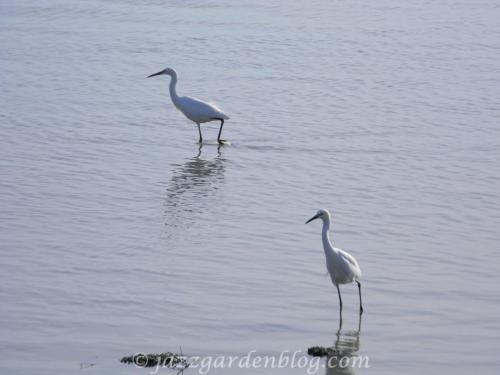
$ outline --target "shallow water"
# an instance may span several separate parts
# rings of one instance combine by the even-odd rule
[[[86,371],[98,374],[148,372],[118,363],[120,357],[140,351],[181,351],[191,355],[245,355],[253,349],[266,356],[338,343],[370,359],[370,368],[345,371],[358,374],[443,373],[497,373],[500,363],[499,313],[500,139],[500,25],[500,6],[494,1],[391,1],[367,2],[189,1],[66,1],[1,1],[0,6],[0,103],[0,239],[2,255],[0,266],[0,370],[10,374],[81,373],[80,364],[95,364]],[[344,323],[338,338],[338,297],[326,273],[318,223],[303,224],[320,206],[334,211],[333,235],[336,245],[352,252],[362,266],[365,310],[359,335],[357,331],[357,289],[343,285]],[[218,124],[203,127],[206,144],[199,150],[196,128],[174,110],[169,98],[167,77],[144,78],[169,65],[179,72],[179,93],[216,101],[231,116],[222,133],[233,144],[219,148],[215,144]],[[271,369],[239,369],[238,373],[276,373]],[[304,369],[287,370],[295,374],[307,373]]]

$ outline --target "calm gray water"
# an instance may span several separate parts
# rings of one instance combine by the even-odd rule
[[[118,363],[120,357],[140,351],[181,351],[191,355],[246,355],[251,349],[267,355],[335,344],[338,325],[337,292],[326,275],[319,223],[303,224],[320,206],[334,211],[334,242],[357,257],[363,270],[365,312],[355,350],[370,359],[370,368],[350,370],[342,373],[383,374],[498,373],[500,342],[500,192],[500,4],[496,0],[458,1],[237,1],[38,1],[4,0],[0,2],[0,226],[0,370],[7,374],[145,374],[149,372]],[[217,123],[203,127],[206,143],[199,151],[196,127],[174,110],[168,95],[168,77],[144,78],[169,65],[179,72],[179,93],[215,101],[231,116],[222,133],[233,144],[217,149]],[[356,286],[344,286],[344,324],[340,342],[355,339],[358,326]],[[211,373],[277,373],[271,369],[225,369]],[[306,374],[304,369],[287,369],[281,373]],[[96,365],[80,371],[80,363]]]

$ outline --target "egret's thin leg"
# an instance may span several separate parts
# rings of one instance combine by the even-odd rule
[[[342,300],[340,291],[339,286],[337,283],[336,286],[338,293],[340,305],[340,311],[342,314],[342,309],[343,303],[342,305]]]
[[[343,307],[342,300],[340,290],[338,284],[336,284],[337,289],[339,298],[340,305],[339,314],[339,319],[340,329],[342,326],[342,305]]]
[[[217,141],[221,144],[225,141],[220,139],[220,138],[222,130],[224,123],[224,119],[220,119],[221,123],[219,131]]]
[[[340,334],[342,329],[343,323],[342,314],[340,315],[339,326],[337,332],[337,340],[340,340]]]
[[[364,313],[363,312],[362,300],[361,289],[361,284],[360,282],[356,280],[358,286],[359,294],[360,310],[360,314]]]
[[[198,122],[197,124],[199,132],[199,140],[198,144],[199,142],[201,145],[202,141],[202,135],[200,125]]]
[[[342,319],[342,315],[339,322],[339,326],[338,329],[336,333],[336,339],[334,343],[334,348],[338,350],[340,346],[340,336],[342,328],[342,323],[343,325]]]

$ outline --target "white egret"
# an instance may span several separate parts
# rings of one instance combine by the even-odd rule
[[[216,106],[200,100],[196,98],[186,96],[182,97],[178,96],[176,90],[177,79],[178,80],[176,71],[171,68],[167,68],[159,72],[149,75],[148,78],[160,75],[169,75],[171,79],[169,88],[171,99],[176,108],[182,112],[186,117],[197,124],[199,133],[199,143],[202,144],[202,135],[200,125],[202,123],[213,121],[220,121],[221,123],[217,139],[220,145],[226,142],[220,138],[224,123],[229,117],[221,110]]]
[[[342,313],[342,300],[339,285],[356,282],[358,286],[359,293],[360,315],[363,311],[361,293],[361,285],[360,281],[361,275],[361,270],[358,263],[352,255],[341,249],[333,247],[330,241],[329,234],[331,215],[326,209],[320,209],[317,214],[307,221],[306,224],[316,219],[321,218],[323,222],[322,235],[322,239],[326,260],[326,265],[332,281],[337,288],[340,304],[340,313]]]

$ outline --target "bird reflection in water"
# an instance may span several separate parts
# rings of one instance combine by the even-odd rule
[[[183,163],[174,167],[173,175],[166,189],[165,213],[165,223],[168,237],[177,232],[176,228],[186,228],[197,220],[197,214],[202,214],[206,211],[216,198],[216,194],[224,179],[225,164],[225,160],[222,154],[223,146],[218,145],[216,157],[210,158],[206,158],[202,156],[202,152],[206,155],[208,150],[202,150],[203,145],[200,145],[197,154]]]
[[[360,313],[359,317],[357,330],[346,331],[342,331],[342,320],[339,321],[339,326],[336,333],[336,337],[333,348],[336,353],[335,355],[327,356],[325,366],[327,375],[342,374],[356,374],[356,368],[360,368],[355,364],[359,364],[360,358],[358,358],[355,362],[353,358],[357,357],[360,347],[360,337],[362,317]]]

